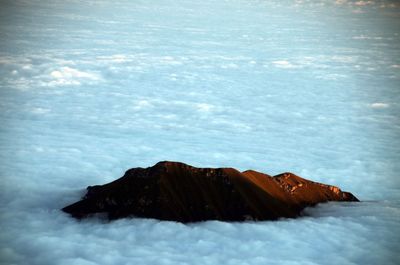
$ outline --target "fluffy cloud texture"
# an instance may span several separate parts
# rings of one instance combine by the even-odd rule
[[[0,31],[6,38],[0,44],[0,178],[0,264],[294,264],[397,264],[399,259],[400,209],[399,119],[400,44],[398,5],[395,1],[230,1],[155,1],[154,2],[120,1],[11,1],[1,4]],[[305,211],[303,218],[273,222],[226,223],[213,221],[186,225],[178,223],[139,219],[128,219],[107,223],[102,218],[76,221],[58,209],[79,199],[86,186],[112,181],[130,167],[148,167],[160,160],[175,160],[201,167],[235,167],[241,170],[253,169],[273,174],[290,171],[309,179],[338,186],[355,194],[363,203],[325,204]]]
[[[294,220],[284,220],[273,222],[230,223],[213,221],[186,225],[173,222],[162,222],[154,220],[128,219],[108,223],[97,219],[77,221],[66,216],[56,209],[33,208],[19,208],[21,212],[3,215],[3,219],[7,224],[7,230],[2,233],[2,242],[1,256],[6,264],[42,264],[179,264],[219,264],[223,262],[229,264],[358,264],[397,264],[399,248],[397,244],[399,227],[398,220],[400,216],[399,205],[388,202],[361,202],[363,203],[327,204],[306,211],[307,216]]]
[[[58,70],[55,70],[50,73],[51,78],[54,80],[50,81],[49,85],[79,85],[81,84],[80,80],[98,80],[100,79],[98,75],[91,73],[84,72],[67,66],[66,67],[62,67]]]

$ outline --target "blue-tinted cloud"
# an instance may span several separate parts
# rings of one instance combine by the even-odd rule
[[[400,62],[399,5],[394,1],[182,1],[157,1],[145,2],[123,1],[3,1],[0,10],[0,178],[0,257],[3,264],[322,264],[397,264],[399,250],[399,165]],[[352,192],[364,202],[360,204],[330,204],[307,210],[302,219],[242,224],[215,222],[185,225],[176,223],[134,219],[105,223],[98,219],[77,222],[58,210],[82,196],[86,186],[112,181],[130,167],[149,166],[160,160],[176,160],[203,167],[235,167],[241,170],[254,169],[274,175],[288,170],[310,179],[338,186]]]

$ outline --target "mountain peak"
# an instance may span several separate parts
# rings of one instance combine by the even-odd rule
[[[233,168],[198,168],[180,162],[162,161],[151,167],[145,168],[133,168],[127,171],[124,176],[108,184],[87,187],[88,192],[81,200],[62,209],[76,218],[82,218],[97,213],[106,213],[111,220],[130,216],[187,222],[210,220],[239,221],[245,220],[250,217],[254,220],[272,220],[284,217],[286,218],[299,216],[305,207],[328,201],[359,201],[352,193],[343,192],[337,187],[310,181],[288,172],[272,177],[266,174],[252,170],[241,172]]]

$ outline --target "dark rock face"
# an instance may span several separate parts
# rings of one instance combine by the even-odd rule
[[[108,184],[88,187],[87,193],[81,200],[62,209],[76,218],[83,218],[96,213],[106,213],[111,220],[131,216],[183,222],[192,222],[208,220],[242,221],[247,220],[273,220],[284,217],[289,218],[297,217],[305,207],[328,201],[358,201],[358,199],[350,193],[341,191],[338,187],[313,182],[302,178],[291,173],[285,173],[272,177],[262,173],[251,170],[240,172],[232,168],[198,168],[177,162],[160,162],[152,167],[146,168],[134,168],[127,171],[124,176]]]

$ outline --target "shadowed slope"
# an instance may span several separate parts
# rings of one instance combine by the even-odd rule
[[[250,170],[241,173],[233,168],[198,168],[177,162],[160,162],[152,167],[146,168],[134,168],[127,171],[123,177],[105,185],[87,187],[87,193],[82,200],[62,209],[78,219],[96,213],[107,213],[111,220],[131,216],[188,222],[210,220],[241,221],[246,219],[263,220],[272,220],[284,217],[297,217],[305,207],[328,201],[359,201],[350,193],[342,192],[339,188],[310,181],[290,173],[286,173],[272,177],[265,174]]]

